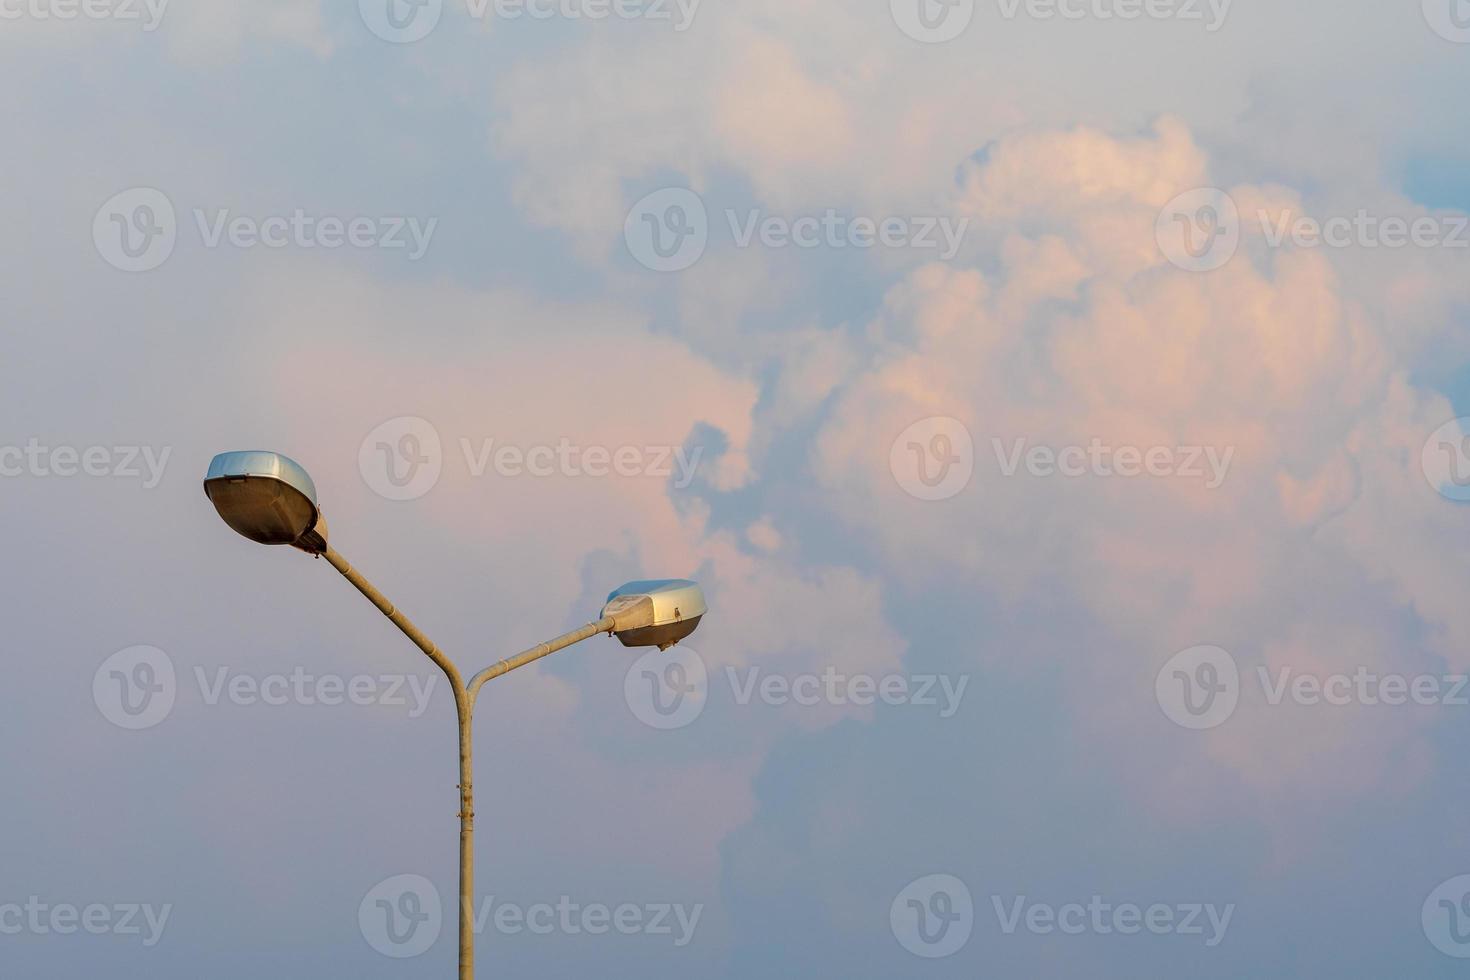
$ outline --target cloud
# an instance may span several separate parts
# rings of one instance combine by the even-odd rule
[[[1470,623],[1452,595],[1470,568],[1434,540],[1452,532],[1457,513],[1427,485],[1417,462],[1425,437],[1453,413],[1442,397],[1413,389],[1369,312],[1352,300],[1331,260],[1319,252],[1241,253],[1223,268],[1205,276],[1169,266],[1154,238],[1154,219],[1180,186],[1209,184],[1208,160],[1178,121],[1165,119],[1147,137],[1117,138],[1086,128],[1025,134],[998,142],[967,170],[958,203],[994,234],[1001,262],[994,273],[936,265],[915,270],[893,289],[869,329],[871,352],[844,381],[815,437],[813,472],[830,507],[880,554],[883,566],[915,588],[951,575],[1018,604],[1041,589],[1064,590],[1059,602],[1085,611],[1106,638],[1085,649],[1099,660],[1080,671],[1134,707],[1165,652],[1233,636],[1272,662],[1314,663],[1312,641],[1373,668],[1420,664],[1438,654],[1463,667]],[[1310,770],[1264,750],[1248,720],[1222,734],[1217,760],[1259,785],[1328,788],[1351,759],[1359,794],[1393,774],[1388,755],[1366,755],[1364,739],[1422,747],[1423,728],[1389,711],[1339,726],[1313,727]],[[910,425],[931,415],[962,419],[975,439],[975,477],[967,491],[939,505],[906,495],[891,469],[890,445]],[[1006,471],[1017,447],[1090,447],[1200,452],[1201,473],[1124,478],[1090,471],[1074,477]],[[1334,642],[1343,608],[1360,607],[1370,582],[1388,586],[1372,602],[1386,616],[1399,602],[1411,603],[1432,638],[1427,645],[1369,629],[1352,644]],[[1283,201],[1281,190],[1243,186],[1231,190],[1244,207]],[[1204,460],[1229,461],[1213,487]],[[1084,718],[1098,706],[1088,697],[1077,705]],[[1303,571],[1337,566],[1330,580]]]
[[[698,574],[710,592],[716,620],[695,645],[714,668],[758,663],[781,672],[816,671],[835,664],[848,671],[887,671],[898,668],[904,644],[885,621],[879,584],[850,568],[785,552],[772,525],[751,534],[759,550],[742,545],[739,533],[710,526],[706,496],[738,491],[764,478],[751,455],[758,392],[754,384],[711,365],[679,341],[649,332],[634,315],[608,304],[547,304],[510,291],[475,292],[444,287],[381,287],[355,276],[321,275],[307,287],[299,275],[278,283],[251,314],[261,336],[279,337],[291,353],[276,363],[277,388],[288,395],[285,411],[300,418],[297,443],[321,461],[318,483],[338,487],[329,517],[339,531],[377,524],[384,509],[358,472],[358,446],[386,417],[411,416],[429,420],[443,445],[442,475],[436,487],[411,505],[419,523],[432,522],[444,534],[471,540],[518,571],[496,585],[499,600],[529,620],[558,623],[589,554],[609,553],[635,565],[629,576]],[[497,448],[557,447],[566,442],[578,448],[633,449],[647,463],[661,458],[674,472],[598,478],[575,469],[540,476],[503,472],[494,461]],[[455,337],[451,359],[442,340],[421,340],[396,326],[424,321]],[[679,486],[680,457],[693,468],[693,482]],[[823,725],[854,711],[850,706],[818,720]]]

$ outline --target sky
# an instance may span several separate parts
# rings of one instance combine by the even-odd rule
[[[47,980],[81,976],[391,978],[453,975],[457,879],[454,699],[442,674],[321,560],[235,536],[200,490],[215,452],[278,450],[311,472],[335,545],[469,673],[591,620],[624,581],[696,578],[710,607],[694,636],[667,653],[597,637],[489,684],[475,715],[478,977],[1454,977],[1470,954],[1470,554],[1458,546],[1470,507],[1470,29],[1466,0],[420,0],[0,0],[0,527],[7,611],[0,718],[0,976]]]

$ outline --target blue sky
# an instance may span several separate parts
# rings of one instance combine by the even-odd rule
[[[1463,678],[1470,670],[1464,527],[1470,403],[1470,137],[1456,98],[1470,80],[1470,46],[1444,3],[1161,4],[1130,20],[1126,0],[1047,4],[754,0],[651,6],[592,21],[597,0],[567,0],[540,20],[461,0],[393,9],[425,37],[383,35],[387,2],[172,0],[152,31],[111,4],[69,21],[62,0],[0,5],[1,167],[0,516],[10,573],[0,770],[8,786],[0,848],[0,974],[42,979],[84,975],[369,978],[450,974],[456,945],[443,913],[403,934],[404,896],[453,904],[457,852],[453,702],[433,667],[321,561],[239,539],[213,513],[199,483],[214,452],[267,447],[296,457],[313,473],[336,545],[469,672],[595,617],[608,591],[629,579],[688,575],[704,583],[712,611],[684,648],[652,660],[601,636],[490,685],[476,717],[481,975],[995,977],[1455,976],[1470,945]],[[586,928],[623,908],[627,930]]]

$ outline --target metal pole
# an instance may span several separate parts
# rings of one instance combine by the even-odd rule
[[[455,698],[459,732],[460,779],[460,812],[459,980],[474,980],[473,898],[474,826],[472,739],[472,722],[474,699],[468,694],[458,669],[427,636],[333,548],[329,546],[322,556],[443,670],[450,682]]]
[[[460,781],[460,859],[459,980],[474,980],[474,824],[472,734],[474,709],[479,691],[486,682],[600,633],[611,632],[615,625],[614,617],[607,617],[500,662],[475,676],[467,688],[458,669],[437,646],[333,548],[328,546],[321,555],[442,669],[448,678],[455,695],[459,731]]]
[[[475,819],[473,795],[472,728],[473,700],[462,690],[456,692],[460,739],[460,789],[461,797],[460,824],[460,875],[459,980],[474,980],[474,833]]]
[[[544,643],[486,669],[472,679],[468,688],[472,705],[480,689],[486,682],[550,655],[576,643],[602,633],[612,632],[615,624],[614,618],[610,616]]]
[[[411,640],[442,669],[452,683],[457,694],[465,689],[458,669],[439,649],[435,644],[373,586],[333,548],[329,546],[321,555],[335,568]]]

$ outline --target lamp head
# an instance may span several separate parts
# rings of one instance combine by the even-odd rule
[[[327,548],[327,529],[318,505],[315,485],[303,467],[288,457],[274,452],[246,451],[220,454],[212,460],[204,482],[205,492],[226,524],[245,537],[265,545],[291,545],[312,554],[322,554]]]
[[[629,583],[611,593],[601,615],[615,619],[614,633],[625,646],[669,648],[694,633],[708,608],[701,588],[697,583],[686,580],[660,580]]]

